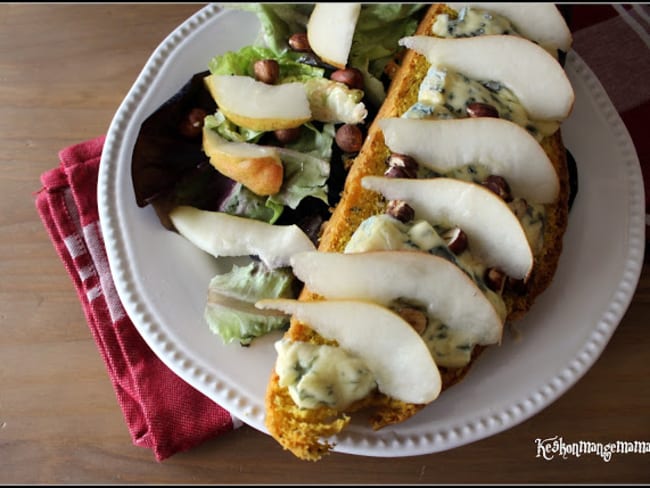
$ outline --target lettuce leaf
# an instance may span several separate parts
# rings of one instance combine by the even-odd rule
[[[289,316],[269,315],[255,309],[254,304],[262,298],[296,298],[295,283],[296,279],[288,268],[269,270],[260,262],[254,261],[246,266],[234,266],[230,271],[213,277],[208,286],[208,299],[203,313],[210,329],[222,339],[225,344],[237,341],[244,345],[248,345],[256,338],[275,330],[281,330],[289,325]]]
[[[237,51],[230,51],[212,58],[208,64],[209,71],[213,74],[224,75],[242,75],[254,77],[253,65],[257,60],[272,59],[279,63],[279,78],[278,83],[299,82],[314,78],[324,77],[325,69],[309,65],[298,61],[302,57],[300,53],[289,51],[278,53],[266,47],[251,45],[244,47]]]
[[[364,75],[366,95],[371,103],[378,107],[385,98],[385,89],[381,79],[384,68],[388,62],[399,50],[397,42],[400,38],[414,33],[424,10],[430,4],[418,3],[408,4],[394,3],[363,3],[358,20],[349,57],[348,65],[361,70]],[[287,4],[225,3],[225,7],[239,9],[255,13],[262,27],[262,36],[258,45],[267,47],[276,54],[291,52],[286,41],[292,34],[305,31],[314,4]]]
[[[402,37],[413,34],[417,28],[422,10],[429,4],[400,4],[376,3],[363,5],[356,26],[349,57],[348,65],[359,69],[364,75],[366,95],[371,103],[378,106],[382,103],[386,95],[383,83],[380,81],[386,64],[392,59],[399,50],[398,41]]]

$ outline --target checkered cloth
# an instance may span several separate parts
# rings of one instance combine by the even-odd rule
[[[115,288],[110,271],[100,227],[97,203],[97,178],[104,136],[66,148],[59,153],[60,165],[40,176],[43,186],[36,199],[37,209],[53,243],[75,286],[90,329],[107,369],[135,446],[150,447],[159,461],[177,452],[188,449],[206,440],[241,425],[240,421],[175,375],[148,347],[125,312]]]
[[[574,38],[573,48],[586,63],[598,78],[621,117],[633,141],[639,158],[644,180],[646,209],[646,236],[650,238],[650,125],[650,5],[637,4],[593,5],[571,5],[570,25]]]

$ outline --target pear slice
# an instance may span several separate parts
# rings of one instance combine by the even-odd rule
[[[474,80],[500,82],[512,91],[532,119],[559,121],[563,120],[570,114],[575,98],[575,94],[563,68],[556,59],[540,46],[526,39],[510,35],[486,35],[477,37],[459,38],[438,38],[427,36],[413,36],[400,39],[399,44],[424,55],[431,64],[455,70]]]
[[[203,126],[203,150],[209,158],[211,164],[221,173],[242,184],[258,195],[265,196],[277,194],[283,184],[284,169],[279,152],[273,147],[243,142],[235,142],[229,141],[219,136],[217,132]]]
[[[426,404],[434,400],[440,393],[442,384],[439,371],[425,343],[410,325],[396,314],[384,307],[368,302],[350,300],[316,301],[302,301],[287,299],[266,299],[257,302],[256,306],[263,309],[276,309],[292,315],[297,320],[308,325],[324,338],[335,340],[342,349],[361,358],[375,377],[379,390],[387,396],[407,403]]]
[[[450,329],[459,331],[473,343],[485,345],[499,343],[502,337],[503,321],[490,301],[466,273],[446,259],[422,252],[404,251],[375,251],[360,253],[341,253],[312,251],[292,255],[291,262],[293,272],[303,282],[309,290],[328,299],[347,299],[371,301],[384,306],[399,298],[415,302],[427,307],[427,312],[438,319]]]
[[[424,219],[433,225],[438,224],[460,227],[467,235],[471,252],[488,267],[497,266],[510,276],[517,279],[524,279],[528,277],[533,268],[533,254],[528,240],[520,222],[505,202],[493,192],[478,184],[447,178],[419,179],[408,179],[367,176],[362,179],[362,187],[381,193],[388,200],[404,200],[414,209],[416,218]]]
[[[205,83],[213,98],[224,115],[237,125],[259,131],[267,131],[292,128],[298,127],[311,119],[311,111],[304,84],[297,82],[271,85],[256,80],[250,76],[228,75],[217,75],[213,74],[205,77]]]
[[[177,231],[200,249],[216,257],[228,257],[252,255],[258,256],[263,263],[271,269],[290,265],[290,256],[301,251],[315,250],[315,246],[303,231],[296,225],[285,226],[273,225],[264,222],[219,212],[207,211],[188,206],[178,206],[171,211],[169,216]]]
[[[355,30],[361,7],[361,3],[341,3],[331,2],[329,3],[316,3],[307,24],[307,35],[310,47],[315,54],[324,62],[341,69],[346,67]]]
[[[503,16],[509,20],[521,35],[545,47],[562,50],[566,52],[570,49],[573,41],[571,32],[558,8],[552,3],[519,2],[505,3],[481,3],[447,2],[446,5],[457,11],[466,6],[479,8]]]
[[[383,132],[386,145],[394,152],[411,156],[421,165],[440,172],[444,172],[466,165],[476,163],[486,166],[492,174],[503,176],[507,181],[515,197],[521,197],[532,203],[551,203],[557,199],[559,192],[559,178],[547,154],[531,134],[517,124],[503,119],[483,117],[445,120],[427,119],[387,118],[378,122]]]

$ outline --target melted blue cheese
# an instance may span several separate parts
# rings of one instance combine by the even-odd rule
[[[471,37],[483,35],[520,35],[508,19],[500,15],[491,13],[485,10],[476,8],[464,7],[460,9],[456,18],[452,18],[446,14],[442,14],[437,17],[431,32],[440,37]]]
[[[483,35],[512,35],[520,37],[524,37],[510,20],[503,16],[480,8],[467,6],[460,9],[456,18],[451,17],[447,14],[442,14],[438,16],[431,30],[432,33],[440,37],[450,37],[454,38],[465,37],[473,37]],[[557,59],[558,57],[558,49],[550,46],[539,45],[545,49]]]
[[[507,312],[502,298],[486,286],[483,278],[485,266],[474,258],[468,249],[459,255],[452,254],[440,234],[450,226],[444,223],[435,227],[422,219],[408,223],[404,223],[386,214],[381,214],[366,219],[353,234],[344,252],[363,252],[383,250],[400,250],[425,252],[445,258],[457,265],[474,280],[478,287],[482,290],[493,305],[500,317],[504,318]],[[437,365],[447,367],[462,367],[470,361],[472,351],[476,344],[476,340],[461,329],[450,329],[437,318],[426,312],[426,304],[410,304],[427,314],[428,324],[422,335]],[[396,310],[400,308],[396,302],[393,306]]]
[[[515,94],[500,82],[493,80],[477,80],[471,79],[461,73],[457,73],[438,66],[432,66],[421,84],[417,102],[402,116],[408,118],[452,118],[467,117],[466,109],[469,104],[476,102],[489,104],[497,110],[500,117],[514,122],[525,128],[539,141],[557,131],[559,127],[559,122],[551,121],[537,121],[530,119]],[[446,14],[439,15],[431,29],[434,34],[441,37],[470,37],[484,35],[510,35],[521,36],[507,18],[482,9],[463,7],[455,19]],[[550,50],[552,54],[557,57],[557,50]]]
[[[281,339],[274,344],[277,354],[275,369],[279,377],[280,386],[287,387],[290,395],[296,405],[302,408],[311,409],[326,406],[340,410],[369,394],[377,386],[374,376],[361,359],[350,354],[338,347],[326,345],[318,345]]]
[[[481,81],[472,79],[462,74],[448,69],[431,66],[420,86],[416,103],[409,107],[402,117],[407,118],[433,118],[446,119],[467,117],[467,106],[475,102],[488,104],[496,109],[500,118],[512,121],[525,128],[539,141],[557,131],[560,122],[550,121],[535,121],[530,118],[514,93],[501,83],[493,81]]]
[[[451,329],[439,320],[430,318],[427,326],[422,335],[423,340],[427,345],[437,365],[445,367],[454,368],[462,367],[468,364],[470,361],[474,345],[468,337],[460,331]]]

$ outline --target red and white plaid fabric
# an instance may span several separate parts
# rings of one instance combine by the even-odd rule
[[[116,292],[109,268],[99,223],[96,196],[98,170],[104,136],[61,150],[60,165],[42,175],[43,186],[36,199],[37,208],[54,245],[75,285],[92,334],[105,363],[135,445],[152,448],[157,460],[161,460],[239,426],[241,422],[179,378],[161,362],[147,346],[127,316]],[[650,7],[646,5],[574,5],[571,9],[571,28],[574,34],[574,49],[586,62],[598,77],[621,116],[634,142],[640,160],[646,189],[650,187]],[[646,223],[650,225],[650,194],[646,191]]]
[[[573,48],[587,64],[598,78],[621,117],[633,141],[639,158],[644,180],[646,209],[646,236],[650,238],[650,174],[650,4],[631,4],[571,5],[571,20],[570,25],[574,38]]]
[[[65,149],[60,152],[60,165],[40,176],[43,186],[36,199],[37,209],[56,249],[74,283],[91,332],[106,366],[134,444],[152,449],[156,458],[160,461],[179,451],[186,450],[208,439],[241,425],[240,421],[182,380],[163,364],[148,347],[125,312],[116,290],[110,271],[100,227],[96,196],[99,163],[104,140],[103,136]]]

